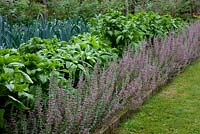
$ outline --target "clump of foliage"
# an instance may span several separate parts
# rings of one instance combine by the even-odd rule
[[[128,45],[128,43],[133,43],[138,42],[142,38],[140,33],[139,33],[137,28],[135,24],[127,17],[122,15],[122,13],[117,11],[111,11],[107,13],[106,14],[97,16],[96,18],[91,21],[93,28],[92,30],[93,34],[97,34],[98,35],[106,42],[108,42],[108,45],[109,43],[111,47],[119,49],[122,51],[124,49],[122,48],[124,45]],[[133,42],[130,41],[135,41]]]
[[[0,73],[1,71],[0,78],[0,99],[1,103],[0,104],[1,118],[2,120],[0,125],[1,129],[3,127],[4,117],[7,117],[10,113],[10,109],[15,108],[13,109],[28,110],[32,108],[33,108],[34,96],[37,91],[43,89],[42,93],[43,92],[48,92],[46,91],[48,84],[48,77],[50,76],[50,72],[54,69],[55,65],[54,64],[44,60],[39,56],[35,54],[25,53],[27,54],[20,54],[18,50],[16,49],[2,49],[4,50],[0,50]],[[45,93],[43,97],[47,96],[47,93],[45,96]]]
[[[111,47],[117,48],[121,50],[123,50],[124,45],[132,44],[133,47],[143,40],[146,39],[148,40],[157,36],[163,36],[170,32],[170,31],[179,29],[179,28],[183,27],[184,23],[181,19],[177,18],[173,18],[169,15],[161,16],[156,13],[152,12],[141,12],[133,15],[131,14],[127,16],[123,16],[121,12],[111,10],[111,11],[103,15],[100,15],[91,21],[91,25],[93,26],[92,33],[101,36],[101,38],[107,42],[111,45]]]
[[[173,18],[173,17],[169,15],[165,15],[161,16],[159,14],[152,12],[141,12],[134,15],[129,15],[130,18],[132,22],[136,24],[136,26],[139,30],[139,33],[142,33],[142,39],[145,39],[150,40],[150,39],[158,36],[162,37],[166,36],[169,32],[173,32],[180,29],[184,27],[185,23],[182,19],[178,18]]]
[[[22,57],[16,50],[4,49],[5,50],[0,50],[0,103],[0,116],[1,114],[0,120],[1,118],[0,124],[0,128],[4,127],[3,126],[3,122],[4,122],[3,118],[5,111],[11,107],[12,106],[14,106],[19,109],[23,110],[27,110],[30,109],[24,105],[23,100],[29,101],[33,99],[33,97],[32,95],[28,93],[29,89],[29,84],[33,83],[32,79],[30,77],[23,69],[25,66],[22,61]]]
[[[60,72],[67,73],[65,74],[70,76],[64,76],[67,78],[78,78],[79,74],[80,71],[84,73],[84,75],[88,74],[88,69],[92,69],[94,65],[98,62],[101,64],[105,63],[117,56],[117,54],[115,54],[113,49],[112,49],[101,41],[95,36],[93,36],[89,34],[84,34],[76,37],[73,37],[69,43],[65,42],[66,41],[59,42],[56,38],[43,40],[39,38],[35,38],[31,39],[28,43],[24,44],[21,45],[19,49],[20,54],[35,54],[39,55],[42,59],[50,63],[54,64],[54,68]]]
[[[61,41],[69,41],[72,36],[80,34],[89,32],[89,27],[87,21],[82,18],[78,17],[73,19],[70,18],[66,20],[61,21],[56,19],[49,21],[45,19],[43,15],[38,15],[37,19],[31,23],[29,24],[20,23],[16,24],[13,24],[8,21],[8,18],[0,16],[0,48],[18,48],[21,43],[25,43],[29,40],[34,37],[39,37],[43,39],[56,37]]]

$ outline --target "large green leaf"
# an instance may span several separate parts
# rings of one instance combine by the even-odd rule
[[[29,77],[29,75],[24,72],[20,70],[18,70],[26,79],[27,80],[31,83],[33,83],[32,79]]]
[[[27,107],[21,102],[12,96],[8,95],[8,96],[10,100],[7,101],[5,105],[6,106],[9,104],[11,104],[17,108],[20,109],[24,110],[28,110],[31,109]]]
[[[34,99],[33,95],[26,92],[19,92],[18,94],[20,97],[23,96],[25,97],[29,100],[34,100]]]
[[[9,91],[13,92],[15,85],[11,83],[9,84],[7,84],[5,85],[8,90],[9,88]]]
[[[77,67],[81,70],[82,70],[85,75],[88,75],[88,73],[84,67],[80,64],[78,64]]]
[[[49,76],[44,74],[40,74],[39,77],[40,80],[43,84],[47,82],[49,77]]]
[[[24,67],[24,64],[17,62],[13,62],[7,65],[11,67],[13,66]]]

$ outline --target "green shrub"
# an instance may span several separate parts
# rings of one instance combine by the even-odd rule
[[[179,18],[173,18],[172,16],[168,15],[160,16],[159,14],[152,12],[141,12],[134,15],[131,15],[129,16],[132,21],[132,22],[136,24],[138,29],[144,33],[144,35],[147,39],[151,37],[159,36],[163,36],[170,32],[172,32],[181,28],[184,26],[184,21]]]
[[[142,35],[134,23],[132,23],[128,17],[122,15],[122,13],[117,11],[113,11],[109,12],[104,15],[100,15],[98,16],[94,19],[92,19],[91,24],[93,26],[92,33],[96,35],[99,35],[102,39],[103,40],[109,44],[110,44],[111,47],[119,49],[122,53],[124,46],[130,44],[128,43],[133,43],[133,42],[129,42],[134,40],[134,44],[135,43],[139,43],[137,42],[142,39]]]

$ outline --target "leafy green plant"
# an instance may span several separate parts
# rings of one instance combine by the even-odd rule
[[[145,39],[149,40],[157,36],[163,36],[167,34],[169,32],[173,30],[176,30],[184,26],[184,22],[181,19],[177,18],[173,18],[169,15],[161,16],[153,12],[141,12],[137,14],[132,15],[124,16],[120,12],[112,10],[109,11],[111,12],[105,13],[107,14],[97,16],[96,18],[91,20],[91,25],[93,26],[92,30],[92,34],[100,36],[102,40],[106,40],[106,42],[109,42],[110,46],[116,48],[120,50],[123,50],[124,46],[130,44],[134,47],[136,47],[139,43],[141,41]]]
[[[22,44],[19,49],[20,54],[26,54],[28,53],[33,54],[35,53],[48,63],[54,64],[54,67],[57,71],[65,73],[68,77],[65,78],[71,77],[75,78],[78,72],[80,71],[84,73],[85,75],[88,74],[88,69],[92,69],[94,65],[98,62],[101,64],[107,62],[117,56],[114,49],[112,49],[101,41],[95,36],[90,35],[92,34],[85,34],[74,37],[73,37],[69,43],[65,42],[64,41],[60,42],[55,38],[51,39],[45,39],[43,40],[39,38],[34,38],[30,40],[27,44]]]
[[[0,121],[1,119],[0,125],[1,129],[3,127],[3,123],[4,115],[6,109],[11,106],[15,106],[16,108],[24,110],[28,110],[29,108],[24,104],[23,99],[29,100],[33,100],[33,96],[32,95],[28,93],[29,89],[29,84],[34,82],[32,80],[27,73],[23,71],[23,67],[25,67],[26,66],[22,63],[20,55],[15,50],[3,49],[5,50],[0,50]]]
[[[91,21],[91,25],[95,28],[92,29],[93,34],[99,35],[104,39],[114,48],[120,49],[121,52],[122,50],[124,45],[128,45],[128,42],[129,44],[131,40],[134,40],[135,42],[139,41],[142,37],[138,30],[137,29],[136,25],[131,22],[126,16],[123,16],[121,12],[111,10],[111,11],[104,15],[100,15],[96,18]]]
[[[132,22],[136,24],[138,29],[144,33],[144,37],[147,39],[149,39],[153,37],[159,36],[163,36],[170,32],[174,31],[183,27],[184,26],[184,22],[179,18],[173,18],[172,16],[168,15],[160,16],[159,14],[152,12],[140,12],[140,13],[133,15],[129,15],[129,16],[132,21]]]

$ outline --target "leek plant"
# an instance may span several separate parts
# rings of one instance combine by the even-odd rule
[[[61,21],[56,19],[49,21],[44,18],[43,15],[38,15],[37,19],[30,24],[25,24],[21,23],[12,25],[6,17],[4,17],[0,16],[0,48],[17,48],[21,45],[19,44],[25,43],[29,40],[34,37],[39,37],[43,39],[51,38],[56,37],[61,41],[68,41],[72,36],[77,35],[81,33],[85,33],[89,32],[89,25],[88,27],[87,21],[80,17],[75,18],[75,19],[70,18],[66,20]]]

